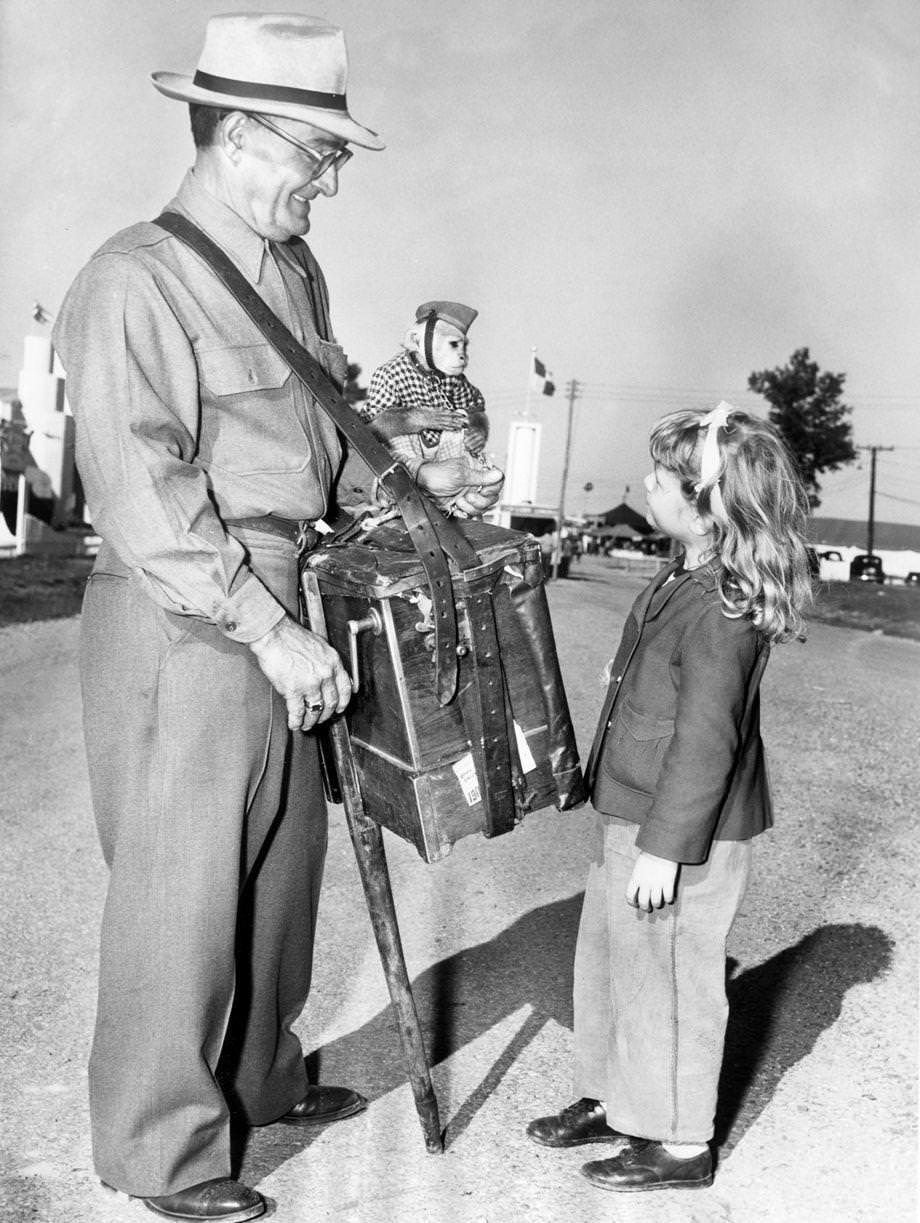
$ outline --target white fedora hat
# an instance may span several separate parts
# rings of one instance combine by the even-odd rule
[[[168,97],[227,110],[241,110],[302,120],[346,141],[374,150],[386,147],[375,132],[355,122],[348,113],[346,98],[347,56],[343,31],[322,19],[294,14],[257,14],[237,13],[214,16],[208,21],[202,53],[194,76],[164,72],[152,73],[153,85]]]

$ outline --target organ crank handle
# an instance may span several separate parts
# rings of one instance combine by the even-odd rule
[[[352,682],[354,692],[359,691],[358,637],[361,632],[371,630],[378,637],[383,630],[383,623],[382,618],[376,609],[371,608],[366,616],[359,619],[347,620],[347,628],[349,635],[349,648],[351,673],[350,677]]]

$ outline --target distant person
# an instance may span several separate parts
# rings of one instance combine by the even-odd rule
[[[98,1008],[89,1079],[94,1164],[101,1179],[169,1220],[247,1221],[265,1213],[264,1197],[231,1177],[231,1125],[319,1127],[361,1113],[367,1101],[353,1089],[308,1083],[301,1041],[293,1030],[308,997],[328,820],[314,728],[346,709],[353,686],[337,652],[298,621],[299,568],[335,498],[342,449],[334,426],[197,254],[162,227],[144,220],[109,239],[75,278],[54,330],[76,422],[77,460],[94,526],[103,540],[87,589],[81,627],[81,669],[87,754],[95,817],[110,877],[102,928]],[[318,197],[334,197],[353,146],[381,150],[382,139],[350,117],[346,99],[347,60],[343,32],[321,19],[293,14],[232,13],[210,18],[196,75],[156,73],[153,82],[162,93],[189,104],[195,160],[170,207],[211,236],[339,386],[348,363],[332,332],[324,276],[303,239]],[[454,492],[470,512],[481,512],[497,494],[468,494],[459,483]]]
[[[772,824],[772,809],[759,726],[759,685],[773,644],[803,635],[802,609],[810,596],[804,528],[807,500],[792,461],[773,428],[724,403],[708,414],[690,410],[668,415],[651,430],[653,472],[645,479],[649,520],[683,549],[634,603],[610,671],[610,685],[585,773],[597,815],[595,854],[588,878],[576,949],[574,986],[575,1104],[529,1123],[528,1136],[546,1147],[570,1147],[588,1143],[616,1144],[616,1154],[583,1165],[582,1173],[599,1188],[623,1192],[707,1186],[713,1180],[712,1139],[728,1007],[725,989],[726,939],[744,894],[751,863],[751,839]]]
[[[461,302],[432,301],[421,304],[403,342],[403,350],[372,371],[367,399],[357,407],[360,415],[446,513],[467,517],[453,490],[463,480],[470,489],[500,486],[504,474],[486,461],[483,454],[490,430],[482,393],[468,380],[464,372],[468,364],[468,329],[479,313]]]

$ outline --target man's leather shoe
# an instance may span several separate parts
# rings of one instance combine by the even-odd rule
[[[582,1098],[555,1115],[538,1118],[527,1126],[526,1134],[534,1141],[542,1145],[555,1148],[570,1147],[591,1143],[613,1142],[626,1137],[606,1125],[606,1113],[598,1100]]]
[[[189,1221],[193,1223],[240,1223],[260,1217],[265,1212],[266,1204],[262,1196],[254,1190],[228,1178],[218,1178],[201,1183],[170,1195],[140,1198],[148,1210],[172,1220]]]
[[[367,1100],[352,1089],[330,1086],[310,1085],[302,1100],[277,1121],[282,1124],[301,1126],[320,1126],[355,1115],[365,1110],[367,1106]]]
[[[595,1186],[614,1191],[633,1192],[674,1188],[701,1188],[711,1185],[713,1180],[712,1156],[709,1150],[688,1159],[679,1159],[670,1154],[661,1143],[647,1140],[633,1139],[628,1146],[614,1157],[585,1164],[580,1171]]]

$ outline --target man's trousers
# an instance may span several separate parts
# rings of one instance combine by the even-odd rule
[[[315,920],[326,845],[327,819],[315,739],[288,729],[285,703],[265,679],[251,650],[203,621],[166,612],[152,601],[138,580],[104,546],[87,589],[83,612],[81,664],[86,742],[94,810],[110,879],[102,926],[98,1011],[89,1072],[94,1161],[102,1181],[136,1196],[160,1196],[230,1173],[230,1110],[253,1125],[273,1122],[304,1096],[307,1084],[301,1044],[291,1030],[308,996]],[[292,544],[263,534],[252,540],[252,567],[286,607],[296,610],[297,571]]]
[[[705,864],[680,866],[675,902],[649,913],[630,906],[624,896],[639,851],[634,845],[639,826],[598,813],[595,858],[589,872],[576,950],[574,990],[575,1096],[605,1100],[608,1124],[623,1134],[674,1143],[705,1143],[712,1138],[728,1008],[725,986],[727,937],[742,900],[750,872],[751,841],[714,841]]]

